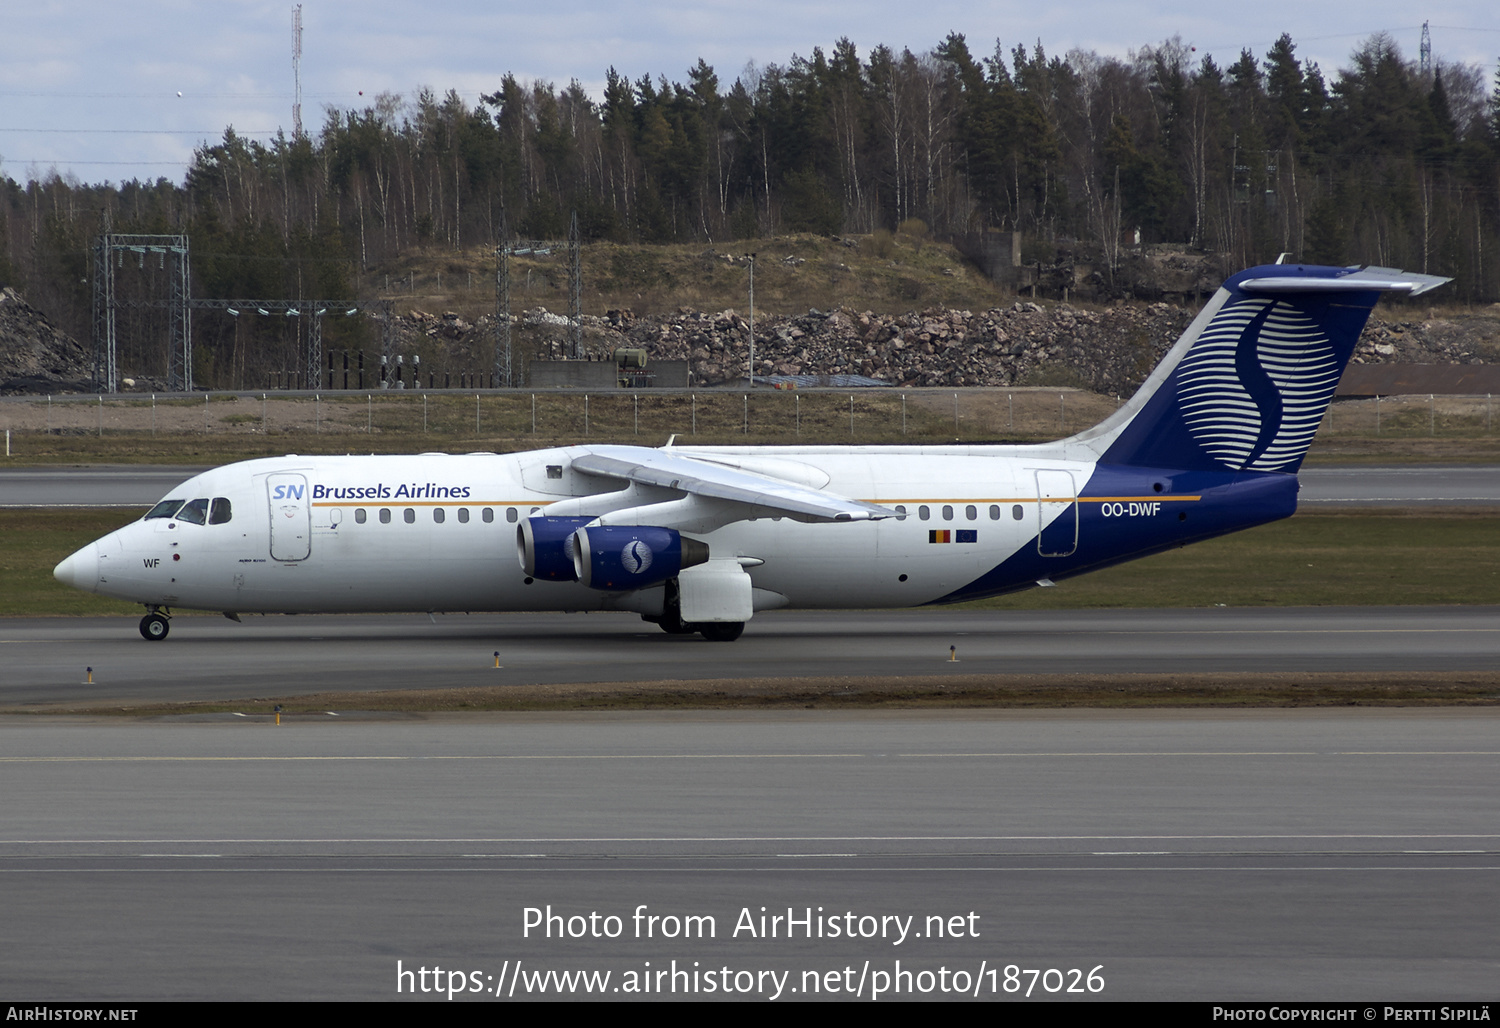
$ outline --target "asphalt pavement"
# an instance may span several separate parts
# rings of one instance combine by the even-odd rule
[[[0,878],[6,890],[6,930],[0,937],[6,992],[28,1000],[279,999],[429,1001],[541,998],[875,998],[1051,1000],[1493,1000],[1500,945],[1492,920],[1500,895],[1500,716],[1494,709],[1436,711],[667,713],[300,720],[0,720]]]

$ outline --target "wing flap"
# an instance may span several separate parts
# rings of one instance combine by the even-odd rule
[[[590,474],[683,492],[698,497],[723,501],[746,507],[745,518],[778,512],[805,521],[844,522],[873,520],[897,516],[894,510],[807,487],[685,456],[639,447],[599,447],[572,459],[573,469]]]

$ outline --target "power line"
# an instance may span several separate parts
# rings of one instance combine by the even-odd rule
[[[10,128],[0,127],[0,132],[30,133],[77,134],[132,134],[155,135],[221,135],[229,125],[224,128],[207,130],[163,129],[106,129],[84,128],[32,128],[26,127]],[[235,135],[240,137],[259,136],[275,136],[280,130],[250,130],[242,131],[234,128]]]
[[[105,98],[136,98],[180,99],[176,92],[158,91],[133,93],[113,91],[102,92],[9,91],[0,89],[0,97]],[[181,99],[285,99],[293,94],[283,91],[258,93],[200,93],[192,92],[181,94]],[[303,94],[313,99],[347,98],[347,93],[327,93],[323,94]]]
[[[63,158],[34,158],[12,157],[0,155],[0,160],[14,164],[116,166],[153,166],[164,165],[190,167],[194,162],[190,160],[176,160],[166,159],[147,161],[120,161],[74,160]]]

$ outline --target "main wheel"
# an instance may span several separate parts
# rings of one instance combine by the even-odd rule
[[[737,640],[743,633],[745,626],[744,622],[713,622],[698,624],[698,630],[706,640],[711,641],[729,642]]]
[[[158,613],[151,613],[142,618],[139,627],[140,633],[145,640],[152,641],[158,641],[166,638],[169,632],[169,620],[164,616]]]

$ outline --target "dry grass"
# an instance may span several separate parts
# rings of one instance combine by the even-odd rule
[[[1115,409],[1116,399],[1060,389],[859,390],[759,390],[749,393],[709,389],[699,391],[466,393],[403,391],[301,397],[213,394],[207,402],[73,399],[0,404],[0,427],[12,430],[12,464],[71,462],[217,463],[279,453],[465,451],[509,451],[586,442],[660,444],[675,433],[684,444],[837,444],[1014,441],[1054,438],[1093,424]]]
[[[887,314],[932,306],[983,309],[1011,302],[1010,298],[949,246],[902,233],[879,242],[866,235],[836,239],[805,235],[706,244],[626,245],[603,242],[587,244],[581,251],[584,313],[598,315],[610,309],[629,308],[641,313],[665,313],[686,305],[700,310],[745,309],[748,299],[748,265],[740,258],[756,253],[756,310],[786,314],[843,306]],[[357,282],[362,294],[396,297],[398,309],[455,310],[469,318],[494,310],[495,257],[489,250],[418,252],[369,270]],[[561,312],[571,307],[566,251],[544,257],[512,257],[510,267],[513,310],[542,306]]]
[[[705,444],[831,444],[1040,441],[1062,437],[1101,421],[1117,408],[1120,399],[1061,387],[951,389],[777,390],[617,391],[589,394],[559,391],[475,392],[406,390],[352,394],[211,394],[204,399],[159,401],[135,397],[100,402],[96,397],[13,399],[0,404],[0,429],[12,431],[10,464],[81,462],[217,463],[281,453],[472,451],[504,452],[583,442],[661,444],[670,436]],[[1325,417],[1309,462],[1488,462],[1500,459],[1500,402],[1483,397],[1435,397],[1426,395],[1337,402]]]
[[[134,717],[195,717],[234,712],[272,721],[276,704],[283,707],[282,721],[327,720],[326,711],[357,711],[409,717],[440,713],[481,714],[486,712],[699,709],[872,709],[1077,708],[1121,709],[1369,706],[1500,706],[1500,672],[1394,672],[1390,673],[1238,673],[1089,675],[1085,674],[986,675],[960,674],[904,677],[762,678],[724,680],[498,686],[455,690],[402,690],[366,693],[324,693],[196,703],[90,706],[11,709],[3,713],[83,714]]]

